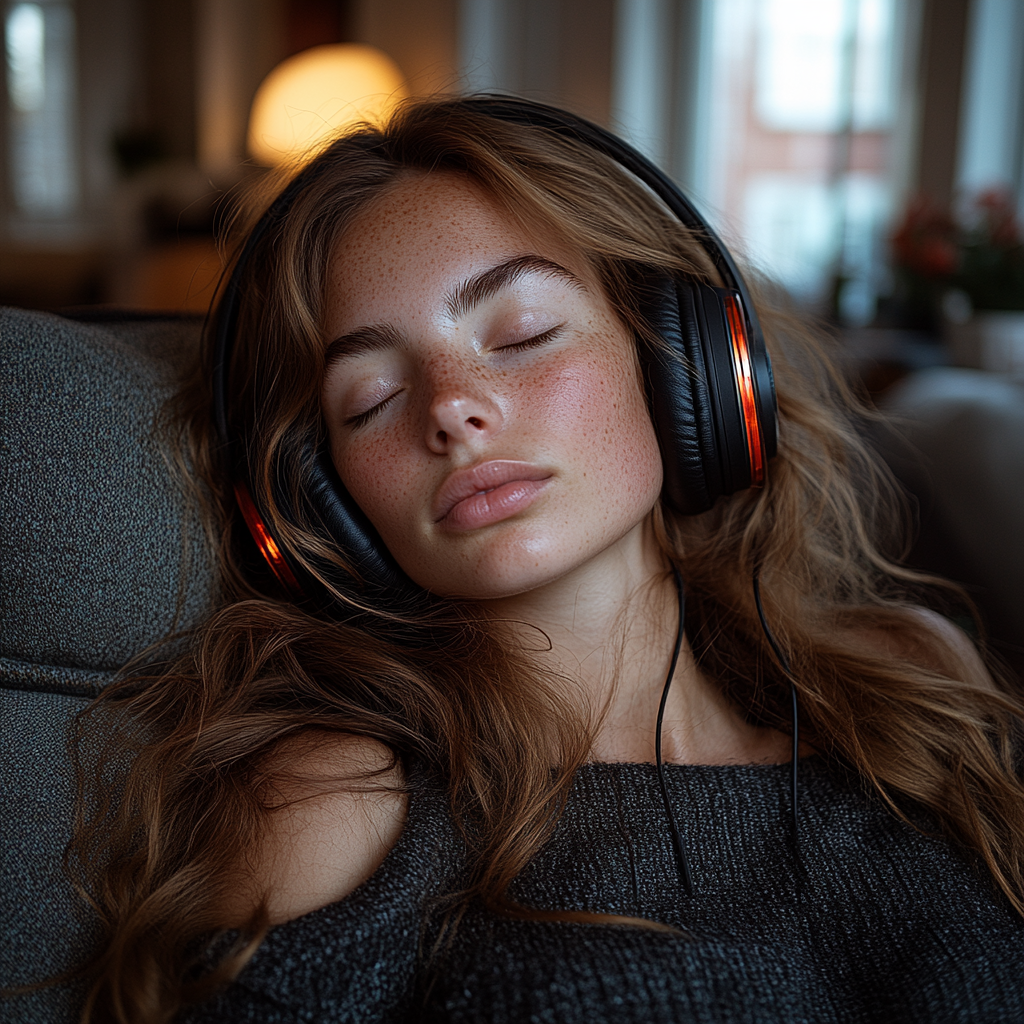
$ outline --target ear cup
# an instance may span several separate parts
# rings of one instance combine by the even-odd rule
[[[768,415],[760,402],[755,367],[759,359],[770,373],[766,355],[751,345],[740,317],[739,294],[697,282],[663,276],[642,284],[639,294],[641,313],[663,346],[641,345],[649,403],[663,458],[665,499],[674,510],[685,515],[698,514],[711,508],[717,498],[763,482],[767,427],[774,442],[774,407]],[[756,480],[752,467],[762,466],[761,476]],[[737,313],[736,321],[730,323],[730,304]]]
[[[735,293],[702,285],[694,285],[695,320],[704,353],[708,389],[714,421],[714,447],[721,490],[718,494],[727,495],[752,487],[751,459],[748,446],[747,412],[743,406],[739,389],[740,370],[734,350],[732,329],[729,323],[727,303],[736,300]],[[754,434],[761,433],[757,410],[755,406],[749,409]]]
[[[411,597],[422,592],[401,570],[364,514],[346,489],[333,464],[328,448],[324,443],[308,461],[311,467],[305,479],[304,497],[327,538],[339,545],[357,578],[339,588],[352,591],[353,596],[371,600],[379,597],[401,595]],[[337,574],[332,567],[331,574]]]
[[[346,489],[333,464],[328,447],[325,442],[315,449],[312,445],[300,456],[305,468],[299,500],[303,507],[301,516],[297,514],[294,498],[282,486],[274,487],[274,501],[281,514],[290,522],[303,521],[328,544],[341,549],[350,572],[340,573],[337,566],[326,562],[313,568],[335,588],[359,603],[374,606],[384,603],[396,612],[396,600],[421,599],[425,593],[403,573],[364,514]],[[281,586],[296,600],[305,600],[330,611],[333,600],[316,574],[309,572],[278,545],[247,486],[236,484],[236,496],[239,507],[256,547]]]
[[[361,617],[368,626],[372,622],[354,606],[382,610],[390,614],[429,612],[433,599],[402,572],[373,528],[343,484],[333,464],[326,443],[316,450],[307,449],[300,500],[304,514],[297,516],[293,499],[281,488],[274,488],[274,502],[287,520],[306,522],[329,546],[337,546],[343,553],[350,571],[340,573],[336,565],[325,561],[310,572],[279,546],[267,524],[267,520],[244,483],[236,482],[235,489],[238,510],[248,529],[249,543],[240,542],[240,554],[251,580],[262,588],[281,589],[293,600],[314,611],[351,620]],[[355,604],[339,603],[323,584],[326,579],[332,588],[350,597]]]

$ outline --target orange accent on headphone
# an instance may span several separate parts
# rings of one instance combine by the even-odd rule
[[[724,300],[733,354],[733,361],[740,398],[746,434],[750,468],[751,487],[763,487],[765,479],[765,454],[754,389],[745,319],[738,298],[732,295],[724,295]]]
[[[302,589],[259,513],[247,488],[243,483],[235,483],[234,492],[240,510],[252,536],[263,557],[278,580],[293,597],[301,597],[303,593]]]

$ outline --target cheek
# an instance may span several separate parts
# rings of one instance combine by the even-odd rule
[[[386,532],[389,525],[408,521],[408,503],[415,499],[417,491],[413,471],[409,464],[409,445],[402,443],[401,439],[383,432],[371,443],[348,443],[343,449],[335,448],[333,453],[335,465],[346,488],[362,510],[378,529]]]
[[[605,506],[641,502],[648,510],[657,499],[662,483],[662,464],[659,446],[636,372],[630,361],[595,359],[564,367],[547,377],[539,389],[542,398],[532,412],[535,423],[542,423],[583,476],[596,486],[602,486],[602,501]]]

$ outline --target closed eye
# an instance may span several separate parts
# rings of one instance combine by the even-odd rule
[[[399,389],[377,404],[364,412],[348,418],[343,421],[345,426],[357,429],[367,424],[380,414],[404,389]]]
[[[561,333],[565,325],[560,324],[543,333],[516,343],[497,347],[494,351],[504,353],[529,350],[533,348],[542,346],[555,338]]]

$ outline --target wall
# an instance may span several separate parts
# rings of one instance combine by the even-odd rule
[[[391,56],[403,71],[414,95],[424,95],[457,89],[460,83],[458,44],[458,0],[356,0],[350,9],[351,40],[377,46]]]
[[[613,39],[615,20],[615,0],[462,0],[460,14],[459,60],[462,68],[464,88],[470,91],[503,90],[558,104],[606,125],[611,119],[612,91]]]

